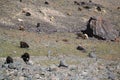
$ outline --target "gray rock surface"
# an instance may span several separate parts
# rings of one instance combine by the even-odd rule
[[[32,57],[31,59],[34,63],[33,65],[29,65],[25,64],[22,60],[18,60],[21,58],[17,58],[17,60],[11,65],[12,64],[5,65],[7,66],[11,66],[11,67],[3,67],[4,63],[4,61],[1,61],[0,64],[0,79],[4,79],[4,80],[8,79],[9,80],[13,79],[16,80],[55,80],[67,80],[65,79],[72,80],[119,80],[120,76],[119,77],[120,71],[120,67],[119,69],[120,64],[119,61],[112,61],[100,59],[99,58],[96,62],[96,59],[92,58],[81,58],[77,57],[77,56],[73,58],[73,56],[66,57],[64,60],[68,62],[73,60],[79,63],[75,64],[67,64],[70,66],[67,68],[63,68],[56,66],[60,63],[46,65],[42,65],[39,63],[38,65],[37,61],[44,60],[42,61],[46,60],[46,57],[42,56],[44,57]],[[59,58],[58,59],[57,57],[53,59],[59,61]],[[14,65],[15,68],[13,68],[13,65]]]
[[[110,20],[105,20],[101,17],[96,17],[98,18],[92,17],[89,19],[87,26],[87,29],[84,31],[83,32],[87,34],[89,35],[87,36],[94,37],[95,37],[99,39],[108,40],[115,40],[117,37],[118,39],[119,33],[114,27],[115,26],[108,21]]]

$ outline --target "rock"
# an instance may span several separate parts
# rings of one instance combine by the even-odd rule
[[[61,41],[68,42],[68,39],[61,39],[63,40]]]
[[[35,78],[40,79],[40,75],[39,74],[35,74]]]
[[[18,74],[18,71],[15,71],[14,73],[14,77],[15,75],[17,78]]]
[[[115,38],[114,42],[120,42],[120,38],[118,37],[119,38]]]
[[[0,75],[0,80],[5,80],[4,77],[6,76]]]
[[[60,80],[57,76],[53,75],[52,75],[50,79],[51,80]]]
[[[19,80],[24,80],[25,79],[22,75],[21,77],[20,75]]]
[[[74,1],[75,6],[76,5],[78,5],[80,4],[76,1]]]
[[[101,7],[98,6],[96,7],[97,11],[102,11]]]
[[[40,27],[40,23],[37,23],[36,27],[38,27],[36,28]]]
[[[51,50],[49,50],[47,56],[49,58],[51,58],[52,53]]]
[[[33,61],[29,60],[28,65],[33,65],[34,64]]]
[[[91,7],[89,6],[83,6],[83,8],[87,9],[91,9]]]
[[[116,80],[115,77],[116,77],[113,73],[109,72],[111,73],[108,73],[108,79],[112,80]]]
[[[83,10],[79,7],[78,6],[78,11],[82,11]]]
[[[89,38],[87,34],[84,34],[83,37],[83,39],[88,39]]]
[[[6,68],[7,69],[9,64],[4,64],[3,63],[2,68]]]
[[[78,2],[79,1],[74,1],[74,4],[78,5],[84,8],[85,9],[91,9],[95,7],[98,7],[99,5],[99,8],[104,7],[102,5],[94,3],[90,0],[89,2],[84,1]]]
[[[8,68],[11,69],[16,69],[15,65],[11,63],[11,64],[8,65]]]
[[[9,64],[14,62],[13,61],[12,57],[8,56],[6,59],[5,64]]]
[[[49,5],[49,2],[47,1],[45,1],[44,4]]]
[[[51,71],[49,72],[53,71],[57,71],[58,70],[57,66],[53,65],[51,65],[48,69],[48,71]]]
[[[68,65],[62,60],[61,59],[58,67],[64,67],[68,68]]]
[[[91,17],[88,22],[87,27],[87,29],[82,32],[85,33],[90,37],[95,37],[99,39],[106,40],[115,40],[115,38],[117,38],[119,34],[119,32],[114,28],[112,24],[105,20],[100,17],[96,18]]]
[[[20,48],[29,48],[29,45],[25,42],[21,41],[20,44]]]
[[[26,64],[29,62],[30,57],[29,53],[23,53],[25,54],[21,55],[21,57]]]
[[[103,70],[105,67],[103,65],[99,65],[98,68],[98,70]]]
[[[70,67],[69,65],[70,71],[77,71],[78,69],[78,67],[74,65],[70,65]]]
[[[80,32],[76,34],[78,39],[79,39],[79,37],[83,38],[84,39],[88,39],[88,35],[86,34],[82,34],[84,33]]]
[[[23,75],[25,78],[29,78],[29,74],[30,76],[29,72],[24,72]]]
[[[27,80],[33,80],[33,78],[32,77],[28,77]]]
[[[52,21],[56,18],[53,16],[49,16],[51,22]]]
[[[18,20],[19,22],[23,22],[23,19],[18,18]]]
[[[86,52],[85,48],[83,48],[83,47],[79,45],[76,49],[82,51],[82,52]]]
[[[22,0],[19,1],[22,2]]]
[[[24,31],[25,29],[22,25],[21,27],[20,25],[19,30]]]
[[[73,15],[69,12],[67,12],[67,15],[69,16]]]
[[[90,52],[88,56],[91,58],[97,58],[96,53],[95,55],[92,51],[91,54]]]
[[[30,12],[26,12],[25,16],[26,15],[27,16],[31,16],[31,13]]]
[[[14,51],[12,52],[15,54],[18,52]]]
[[[89,3],[93,2],[91,1],[93,0],[89,0]]]
[[[118,10],[120,10],[120,7],[117,7]]]

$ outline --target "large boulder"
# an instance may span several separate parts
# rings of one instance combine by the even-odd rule
[[[88,22],[87,25],[87,29],[84,31],[83,32],[87,34],[89,37],[95,37],[99,39],[106,40],[115,40],[119,35],[119,33],[109,21],[105,20],[100,17],[96,18],[95,17],[91,17]]]

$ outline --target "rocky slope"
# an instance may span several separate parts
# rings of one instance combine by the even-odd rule
[[[18,58],[14,58],[14,63],[8,64],[4,64],[5,59],[1,59],[2,61],[0,63],[0,79],[3,80],[119,80],[120,76],[120,63],[117,61],[111,61],[95,58],[80,58],[76,56],[69,56],[47,57],[42,56],[40,57],[31,57],[30,63],[29,64],[25,64],[22,60],[23,59]],[[69,66],[67,67],[63,67],[65,66],[58,67],[59,65],[59,61],[62,60],[64,65]],[[46,63],[46,65],[44,64],[43,66],[43,63]]]
[[[85,29],[86,28],[86,24],[90,17],[101,17],[112,24],[120,32],[120,6],[120,0],[1,0],[0,3],[0,60],[0,80],[119,80],[120,78],[120,42],[115,42],[98,40],[94,38],[84,39],[78,37],[75,33]],[[19,56],[20,56],[27,51],[31,56],[29,64],[25,64],[25,63]],[[28,49],[24,49],[20,48],[20,41],[26,41],[30,47]],[[6,56],[11,56],[15,62],[11,64],[4,64]],[[60,61],[63,61],[63,64],[69,67],[59,67]],[[84,50],[77,49],[78,46],[82,46]]]
[[[89,19],[89,18],[94,16],[96,17],[100,16],[104,18],[114,24],[115,27],[119,30],[120,30],[120,26],[119,21],[120,21],[119,17],[120,13],[119,10],[120,1],[118,0],[112,2],[112,0],[101,0],[103,1],[97,0],[92,0],[92,2],[89,2],[89,0],[76,0],[77,4],[78,3],[84,2],[88,4],[84,6],[80,5],[77,5],[74,0],[59,0],[61,1],[55,0],[51,0],[45,1],[49,4],[46,4],[44,0],[29,0],[31,1],[23,0],[21,2],[18,0],[2,0],[0,3],[1,4],[0,9],[1,10],[0,17],[1,18],[0,21],[1,27],[3,26],[8,28],[12,28],[19,29],[19,27],[23,26],[27,31],[42,32],[49,32],[47,33],[56,32],[65,32],[63,31],[74,32],[79,31],[84,28],[85,28],[86,24],[86,23]],[[39,27],[36,27],[38,22],[39,23],[40,23]],[[26,16],[27,13],[30,13],[30,15]],[[100,10],[98,8],[99,6]]]

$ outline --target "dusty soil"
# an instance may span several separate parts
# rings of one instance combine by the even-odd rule
[[[29,0],[31,1],[23,0],[22,2],[14,0],[3,0],[0,2],[1,6],[0,11],[1,9],[0,18],[1,18],[0,21],[1,27],[13,28],[17,29],[21,26],[25,27],[25,30],[29,31],[40,32],[61,32],[67,31],[70,32],[74,32],[79,31],[84,28],[85,28],[86,24],[86,23],[90,17],[94,16],[96,17],[100,16],[110,21],[114,24],[117,29],[120,30],[120,25],[119,21],[120,21],[119,17],[120,13],[118,8],[120,4],[120,1],[118,0],[112,2],[112,0],[102,0],[104,1],[96,0],[92,0],[92,3],[97,4],[102,6],[102,7],[101,11],[97,11],[96,8],[98,6],[94,6],[90,9],[85,9],[82,7],[74,3],[74,0],[59,0],[61,1],[55,0],[48,0],[48,3],[50,4],[46,5],[44,0]],[[24,12],[26,11],[26,12],[30,12],[31,16],[26,16]],[[40,27],[38,29],[38,27],[36,28],[37,23],[40,23]],[[82,0],[78,0],[78,2],[84,1]],[[89,2],[89,0],[85,0],[85,2]],[[78,9],[79,7],[80,9],[80,10]]]

